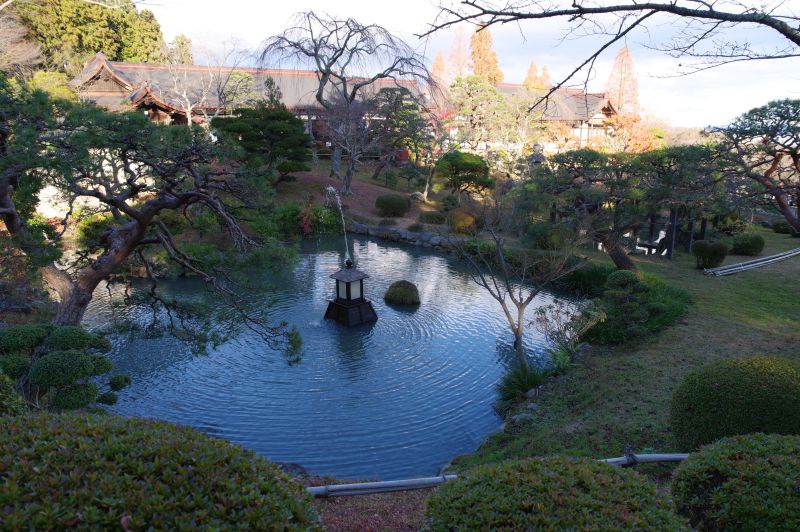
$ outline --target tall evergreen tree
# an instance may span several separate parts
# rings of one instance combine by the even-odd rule
[[[170,63],[176,64],[193,65],[194,61],[192,50],[193,47],[191,39],[186,36],[181,34],[176,36],[168,46]]]
[[[606,87],[606,91],[612,104],[620,115],[635,116],[639,116],[638,87],[638,83],[634,68],[633,58],[627,46],[623,46],[619,51],[615,59]]]
[[[483,78],[490,83],[494,84],[502,82],[504,78],[503,74],[499,67],[499,64],[496,52],[492,49],[492,40],[490,32],[486,26],[483,26],[473,34],[470,41],[471,49],[472,66],[474,74]]]
[[[431,68],[431,76],[434,81],[442,87],[446,87],[449,83],[448,81],[447,64],[444,55],[441,51],[438,51],[433,61]]]
[[[530,90],[549,88],[551,84],[548,67],[545,65],[540,73],[534,60],[532,60],[530,64],[523,84]]]

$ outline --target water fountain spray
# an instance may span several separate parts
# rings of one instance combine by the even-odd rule
[[[346,232],[346,225],[343,212],[343,209],[340,196],[337,191],[333,186],[329,185],[326,188],[326,207],[332,207],[335,205],[338,209],[342,224],[345,249],[345,255],[346,261],[352,260],[352,257],[350,256]]]

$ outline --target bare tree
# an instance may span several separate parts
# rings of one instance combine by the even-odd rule
[[[330,122],[330,136],[333,144],[347,154],[347,161],[345,173],[343,177],[342,192],[349,193],[353,178],[365,154],[376,151],[379,147],[385,143],[385,128],[375,127],[370,123],[374,113],[374,108],[371,102],[364,102],[360,101],[348,102],[342,100],[335,103],[328,111],[328,118]]]
[[[318,15],[313,11],[297,14],[293,25],[279,35],[267,39],[261,54],[262,63],[279,64],[284,61],[290,61],[294,66],[315,70],[319,82],[315,94],[316,101],[330,114],[333,108],[356,104],[369,98],[376,91],[374,87],[378,81],[384,88],[387,81],[400,85],[404,82],[415,82],[419,84],[430,84],[431,80],[424,57],[415,52],[411,47],[379,25],[364,25],[351,18],[341,19]],[[343,147],[336,143],[331,169],[339,178],[339,164]],[[350,194],[350,183],[345,175],[342,186],[342,193]],[[353,113],[336,111],[338,116],[348,116],[359,113],[357,108]],[[332,130],[337,124],[331,123]]]
[[[589,0],[575,0],[568,3],[552,0],[528,0],[496,3],[490,0],[462,0],[457,8],[442,5],[440,15],[424,35],[464,22],[487,26],[530,20],[564,19],[569,25],[567,37],[600,36],[606,39],[579,65],[563,80],[555,85],[540,101],[544,100],[585,68],[591,69],[596,59],[607,49],[627,36],[635,29],[646,29],[648,24],[654,25],[659,17],[671,18],[671,27],[675,28],[671,38],[654,48],[683,60],[680,73],[689,73],[735,62],[800,57],[800,15],[793,11],[789,1],[770,0],[762,5],[738,0],[676,0],[648,1],[623,0],[610,5]],[[784,39],[778,44],[761,43],[746,36],[754,27],[773,32]],[[660,29],[668,26],[661,23]]]
[[[490,296],[498,302],[514,337],[514,346],[519,364],[529,370],[529,364],[523,341],[526,322],[525,317],[527,309],[540,293],[553,283],[580,267],[580,260],[576,259],[574,253],[579,243],[579,231],[558,250],[535,250],[513,245],[503,236],[503,228],[508,226],[512,208],[513,196],[497,197],[494,204],[484,208],[485,232],[487,239],[467,241],[452,237],[448,238],[450,245],[469,266],[469,274],[473,282],[488,292]]]

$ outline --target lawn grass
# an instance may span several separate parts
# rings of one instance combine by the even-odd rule
[[[800,358],[800,257],[729,277],[711,278],[694,269],[694,257],[681,252],[672,261],[653,257],[637,257],[636,262],[643,271],[659,276],[670,285],[684,289],[692,295],[693,303],[684,317],[675,325],[650,337],[618,347],[603,349],[595,348],[591,367],[580,367],[547,384],[540,395],[535,419],[509,425],[505,431],[491,436],[475,453],[461,457],[453,463],[456,470],[504,459],[560,453],[600,458],[621,455],[629,447],[638,452],[673,452],[678,450],[668,427],[668,409],[673,389],[691,369],[720,358],[756,354],[778,355]],[[766,242],[764,256],[800,246],[800,240],[759,229]],[[726,264],[744,261],[748,257],[728,256]],[[607,256],[595,255],[597,261],[608,261]]]

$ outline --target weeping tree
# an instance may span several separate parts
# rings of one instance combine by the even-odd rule
[[[136,258],[145,267],[150,284],[149,297],[166,312],[171,323],[174,317],[183,326],[188,318],[185,308],[160,296],[150,258],[159,250],[181,268],[205,281],[218,295],[218,301],[235,312],[235,321],[255,331],[271,345],[282,344],[294,352],[299,348],[297,335],[282,325],[273,326],[244,307],[242,295],[231,272],[206,261],[206,257],[191,253],[175,239],[173,219],[183,217],[190,225],[194,216],[211,215],[223,229],[234,258],[256,253],[264,243],[248,234],[237,215],[243,208],[256,207],[250,199],[257,196],[245,177],[228,169],[222,145],[211,143],[202,129],[158,126],[139,113],[109,113],[90,106],[54,104],[40,94],[14,95],[7,90],[0,111],[0,172],[6,193],[2,198],[2,219],[15,244],[36,264],[61,301],[52,322],[57,325],[79,325],[97,287],[128,261]],[[94,236],[58,264],[54,262],[60,248],[58,239],[80,210],[104,217]],[[66,214],[56,227],[40,223],[33,214],[39,189],[52,186],[64,200]]]
[[[261,60],[264,64],[280,66],[288,62],[294,66],[315,71],[318,81],[314,99],[327,111],[330,128],[335,129],[337,117],[348,117],[359,112],[342,111],[341,106],[360,105],[377,93],[377,87],[398,86],[416,82],[418,91],[422,84],[430,83],[430,76],[423,56],[419,55],[407,44],[384,28],[375,24],[365,25],[351,18],[341,19],[309,11],[297,15],[292,26],[279,35],[267,39],[261,54]],[[342,193],[351,194],[351,175],[340,176],[340,163],[342,152],[351,157],[347,149],[337,144],[332,158],[332,172],[342,179]]]

